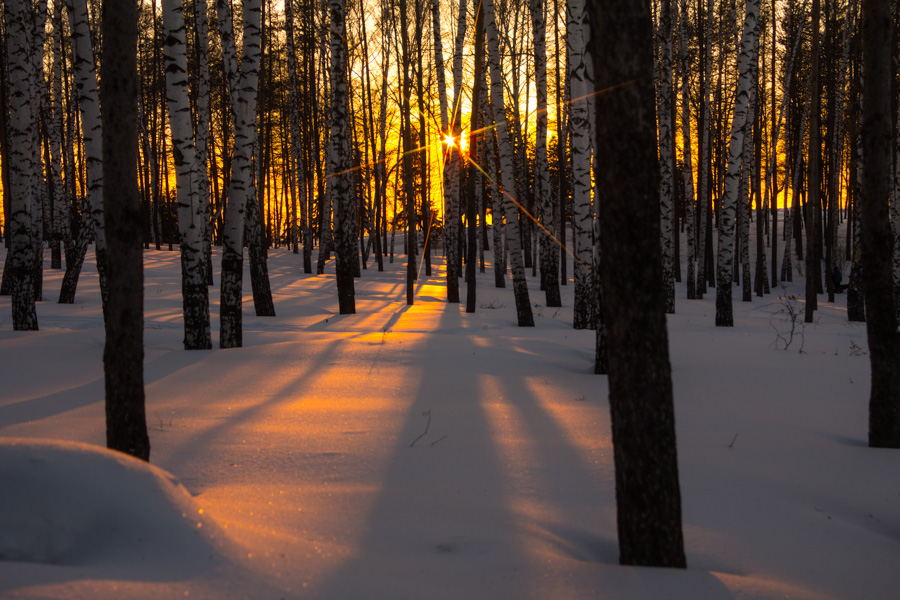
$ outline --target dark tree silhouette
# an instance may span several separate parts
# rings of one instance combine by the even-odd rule
[[[109,254],[108,260],[110,288],[106,319],[106,341],[104,352],[107,434],[107,447],[149,461],[150,447],[145,418],[143,371],[143,275],[141,237],[141,213],[137,172],[138,157],[137,64],[136,50],[137,28],[136,3],[119,0],[104,0],[102,7],[102,33],[106,52],[102,67],[101,88],[104,192],[103,197]]]
[[[864,73],[862,127],[863,159],[863,175],[861,229],[862,250],[864,263],[865,307],[871,366],[869,445],[873,447],[900,448],[900,337],[893,298],[892,259],[893,242],[890,227],[889,204],[892,171],[891,66],[891,29],[890,6],[888,0],[863,0],[863,67]]]
[[[655,104],[653,83],[652,30],[650,0],[589,0],[587,13],[591,21],[597,93],[596,99],[598,163],[604,166],[596,171],[596,184],[602,207],[601,239],[603,245],[601,270],[608,328],[609,358],[609,396],[613,436],[620,563],[631,565],[685,567],[671,377],[665,316],[660,245],[649,241],[660,240]]]

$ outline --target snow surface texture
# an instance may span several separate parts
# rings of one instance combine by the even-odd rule
[[[295,255],[277,249],[269,254],[277,318],[256,318],[246,296],[243,349],[183,351],[178,252],[145,252],[145,374],[152,466],[106,451],[101,358],[104,338],[95,269],[86,263],[75,305],[55,304],[62,273],[46,270],[39,332],[12,332],[8,297],[0,298],[0,599],[104,598],[541,599],[896,599],[900,593],[900,453],[866,448],[869,366],[864,325],[847,323],[843,294],[833,306],[822,299],[815,324],[791,323],[790,307],[802,317],[802,277],[772,295],[744,304],[735,292],[735,328],[714,328],[714,290],[703,300],[687,301],[679,284],[676,314],[669,319],[688,570],[618,567],[612,458],[605,377],[593,375],[593,332],[572,330],[571,285],[563,288],[564,309],[543,308],[543,294],[531,287],[537,327],[517,328],[511,288],[494,289],[492,273],[479,276],[479,310],[473,315],[444,302],[443,263],[434,278],[419,277],[415,306],[405,306],[404,263],[396,261],[379,274],[372,265],[357,282],[357,315],[339,316],[333,275],[302,275]],[[210,288],[215,344],[218,324],[218,286]]]

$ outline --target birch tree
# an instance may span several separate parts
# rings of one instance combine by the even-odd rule
[[[688,17],[688,9],[687,0],[680,0],[680,43],[681,101],[683,152],[683,176],[685,211],[685,220],[687,239],[687,252],[686,287],[688,299],[695,299],[697,295],[695,265],[696,267],[698,241],[695,232],[695,217],[694,208],[695,204],[692,159],[692,145],[690,103],[690,80],[691,72],[689,58]]]
[[[440,22],[440,2],[433,0],[431,4],[435,53],[435,65],[439,98],[442,137],[444,138],[442,169],[443,190],[445,218],[444,222],[446,265],[447,301],[454,303],[459,303],[459,280],[458,231],[457,227],[459,196],[459,157],[461,141],[458,141],[457,122],[457,112],[455,104],[452,115],[448,114],[448,106]],[[465,0],[460,0],[460,13],[463,17],[462,22],[462,35],[464,40],[465,30]],[[456,76],[456,61],[454,57],[454,79]]]
[[[532,23],[534,58],[536,101],[535,152],[534,183],[536,202],[540,209],[542,230],[540,233],[541,285],[545,293],[545,305],[549,307],[561,307],[561,300],[559,284],[554,266],[559,260],[556,238],[552,233],[556,230],[556,211],[553,205],[550,190],[549,163],[547,145],[547,70],[545,8],[543,0],[530,0],[529,5]]]
[[[293,175],[290,179],[291,214],[289,224],[291,231],[291,240],[294,247],[294,254],[298,253],[297,239],[298,235],[297,206],[299,202],[303,215],[303,229],[300,235],[304,243],[303,263],[304,273],[312,273],[311,254],[308,250],[307,238],[311,233],[306,225],[308,221],[306,192],[305,171],[300,145],[301,141],[301,135],[299,115],[299,83],[295,57],[293,0],[285,0],[285,23],[287,51],[289,119],[290,161]]]
[[[223,60],[225,67],[225,76],[230,92],[234,117],[234,151],[232,159],[232,171],[229,183],[229,200],[226,206],[222,235],[222,256],[220,308],[220,347],[227,348],[242,346],[242,304],[243,240],[247,203],[251,187],[251,160],[255,139],[255,120],[260,50],[260,0],[246,0],[243,4],[243,48],[240,71],[238,73],[235,54],[233,30],[228,4],[225,0],[217,0],[216,6],[222,43]]]
[[[340,314],[355,314],[354,270],[353,264],[356,259],[354,225],[357,217],[353,195],[351,165],[351,152],[349,134],[349,99],[344,4],[343,0],[329,0],[330,22],[331,72],[332,87],[331,106],[332,110],[328,184],[335,212],[334,233],[336,264],[336,279]]]
[[[518,322],[518,326],[533,326],[534,322],[525,273],[517,210],[518,202],[515,197],[515,185],[512,149],[507,125],[499,47],[493,0],[484,0],[485,33],[488,49],[488,59],[491,82],[491,95],[495,128],[498,140],[501,169],[502,192],[507,199],[505,208],[510,267],[512,272],[514,293]]]
[[[34,118],[32,111],[38,108],[31,103],[31,83],[38,74],[34,72],[34,63],[31,59],[32,5],[28,0],[7,0],[4,5],[9,49],[8,60],[9,118],[8,127],[9,145],[8,149],[10,194],[6,196],[10,204],[9,236],[10,244],[10,259],[7,267],[11,273],[11,301],[13,328],[18,331],[37,330],[38,324],[35,306],[34,254],[32,214],[34,205],[38,200],[34,183],[33,172],[40,167],[35,163],[32,151],[37,131],[34,127]]]
[[[659,112],[657,116],[659,141],[660,197],[661,212],[660,216],[663,277],[662,282],[666,300],[666,313],[675,313],[674,288],[674,156],[672,110],[672,66],[673,62],[672,39],[673,26],[672,19],[672,0],[662,0],[656,36],[656,40],[660,53],[657,81],[657,90],[659,101]]]
[[[73,303],[77,283],[90,237],[93,232],[101,296],[104,304],[108,295],[107,272],[107,254],[102,202],[103,186],[102,163],[102,131],[97,80],[87,10],[87,0],[66,0],[73,55],[73,71],[75,92],[79,109],[86,178],[86,208],[89,219],[85,219],[74,247],[73,260],[68,261],[59,299],[59,303]]]
[[[566,41],[569,65],[569,88],[571,97],[568,120],[572,169],[572,214],[574,253],[574,329],[592,328],[593,321],[592,244],[593,216],[591,198],[591,137],[587,98],[589,91],[586,86],[585,37],[583,32],[584,12],[584,0],[567,0],[567,28]]]
[[[750,88],[753,84],[751,67],[754,59],[753,53],[759,33],[759,0],[747,0],[739,60],[738,65],[739,77],[732,119],[725,187],[725,195],[722,201],[719,217],[717,270],[716,284],[717,288],[716,301],[716,326],[733,326],[733,314],[732,295],[733,275],[732,262],[734,258],[735,236],[734,220],[738,201],[742,162],[744,127],[747,120],[750,98]]]
[[[211,349],[211,339],[206,264],[203,251],[205,223],[208,219],[196,179],[200,178],[191,118],[185,39],[184,0],[163,0],[164,52],[167,103],[171,131],[176,181],[177,209],[181,253],[184,336],[183,342],[186,350]]]
[[[202,217],[199,221],[201,232],[201,247],[203,264],[207,285],[213,285],[211,254],[211,229],[210,184],[208,166],[208,147],[211,117],[210,112],[208,18],[208,7],[207,0],[194,0],[195,34],[195,50],[197,61],[197,75],[195,139],[195,154],[193,182],[197,196],[199,211]]]

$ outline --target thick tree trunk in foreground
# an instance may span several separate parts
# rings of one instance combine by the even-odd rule
[[[887,0],[863,0],[863,56],[865,76],[863,89],[864,99],[861,130],[865,163],[861,203],[861,234],[864,269],[866,319],[872,375],[870,400],[869,443],[871,447],[900,448],[900,333],[894,307],[892,265],[893,244],[890,225],[889,203],[891,184],[891,39],[889,4]]]
[[[597,148],[602,153],[596,183],[601,194],[603,255],[602,266],[609,348],[609,395],[613,435],[620,562],[627,565],[685,567],[671,374],[667,341],[660,246],[646,241],[659,239],[658,173],[650,6],[648,0],[589,0],[588,11],[592,19],[597,88],[606,92],[597,96]]]
[[[137,60],[136,51],[137,23],[136,4],[119,0],[103,0],[102,29],[105,52],[102,70],[103,135],[104,209],[107,219],[110,291],[106,322],[106,344],[104,350],[107,432],[107,446],[144,460],[149,460],[150,447],[145,418],[143,373],[143,282],[140,196],[137,183],[138,145],[137,124]]]

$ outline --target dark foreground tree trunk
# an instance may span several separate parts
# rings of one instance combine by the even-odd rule
[[[672,388],[665,316],[660,248],[646,240],[659,240],[658,165],[657,161],[650,0],[589,0],[587,13],[591,19],[596,88],[605,92],[596,96],[598,162],[605,167],[596,171],[596,184],[602,207],[602,272],[609,351],[609,393],[615,461],[618,532],[621,564],[685,568],[686,564],[683,541]]]
[[[138,162],[136,52],[137,20],[136,3],[117,0],[104,0],[102,7],[102,34],[106,51],[103,69],[101,97],[104,108],[102,116],[104,194],[103,199],[107,231],[110,288],[106,322],[106,341],[104,352],[107,436],[107,447],[149,461],[150,447],[145,418],[143,372],[143,287],[141,212],[136,170]]]
[[[892,149],[891,88],[891,20],[889,0],[863,0],[863,30],[864,74],[862,131],[864,169],[861,205],[861,234],[864,268],[863,272],[867,329],[871,364],[871,378],[869,441],[871,447],[900,448],[900,333],[894,309],[892,263],[893,240],[890,225],[889,202],[891,186]]]

